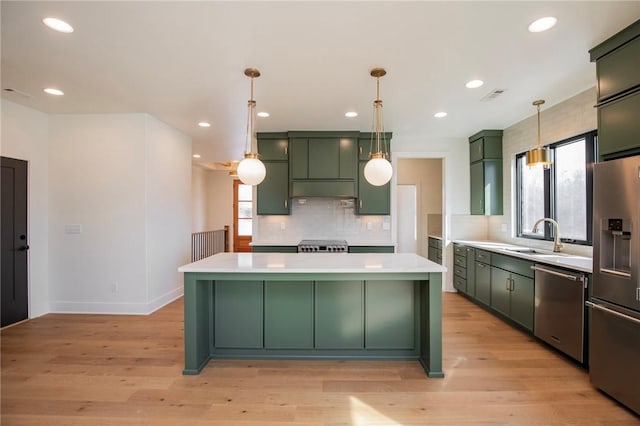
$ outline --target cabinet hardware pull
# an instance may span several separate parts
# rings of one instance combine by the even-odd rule
[[[359,202],[359,207],[362,208],[363,204],[362,199],[360,199]]]
[[[359,155],[362,155],[363,149],[362,151],[362,146],[360,146],[359,149]]]
[[[508,277],[506,280],[506,290],[509,291],[510,291],[510,280]]]
[[[284,154],[287,155],[288,155],[288,147],[285,146],[284,149]]]
[[[636,289],[636,300],[639,301],[640,301],[640,287]]]
[[[288,201],[286,198],[284,201],[284,208],[288,208]]]
[[[510,291],[514,291],[515,289],[515,281],[514,279],[510,279]]]

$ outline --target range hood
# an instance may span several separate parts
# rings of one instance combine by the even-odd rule
[[[357,198],[357,193],[356,182],[353,180],[300,180],[296,181],[292,181],[290,187],[290,198],[308,198],[312,197],[335,198]]]

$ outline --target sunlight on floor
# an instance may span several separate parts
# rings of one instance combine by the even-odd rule
[[[374,424],[377,425],[402,426],[402,424],[394,421],[383,415],[379,411],[364,403],[357,398],[350,396],[351,424],[357,426],[370,425]]]

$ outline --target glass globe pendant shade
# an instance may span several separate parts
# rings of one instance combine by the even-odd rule
[[[266,169],[263,163],[257,158],[257,154],[249,153],[245,153],[245,158],[238,163],[237,171],[238,177],[244,184],[251,185],[258,185],[263,181],[266,175]]]
[[[392,176],[393,171],[390,162],[384,158],[381,153],[376,154],[372,154],[371,158],[365,166],[364,171],[365,178],[372,186],[382,186],[389,182]]]

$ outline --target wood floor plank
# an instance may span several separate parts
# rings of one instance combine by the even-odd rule
[[[183,301],[179,300],[148,316],[88,315],[47,315],[1,331],[1,424],[27,426],[195,425],[234,426],[309,426],[379,425],[392,426],[432,425],[560,425],[627,426],[640,424],[638,417],[593,387],[584,368],[518,329],[506,324],[458,294],[443,294],[443,359],[444,379],[429,379],[416,361],[364,361],[212,360],[199,376],[183,376]]]

